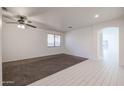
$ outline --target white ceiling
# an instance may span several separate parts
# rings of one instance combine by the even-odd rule
[[[27,16],[30,20],[34,20],[38,21],[42,23],[50,26],[61,31],[68,31],[81,28],[87,26],[98,23],[109,20],[124,16],[124,8],[112,8],[108,7],[104,8],[100,7],[101,8],[93,7],[95,8],[89,7],[58,7],[39,7],[21,8],[23,7],[19,8],[16,7],[12,8],[6,8],[14,14],[17,15],[23,15]],[[95,13],[100,15],[99,18],[94,18]],[[72,28],[68,28],[68,26],[72,26]]]

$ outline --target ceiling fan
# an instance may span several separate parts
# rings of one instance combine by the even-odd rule
[[[11,8],[2,7],[3,12],[2,13],[3,21],[8,24],[17,24],[18,29],[19,28],[24,29],[27,27],[35,28],[40,29],[48,30],[53,31],[63,31],[60,29],[56,28],[56,27],[49,24],[44,23],[40,22],[41,21],[31,15],[21,13],[21,10],[20,13],[22,14],[17,14],[19,13],[15,11],[15,12],[10,9]],[[23,16],[26,15],[28,16]]]
[[[24,16],[19,16],[18,20],[16,21],[18,22],[5,22],[8,24],[17,24],[17,27],[20,28],[25,29],[27,25],[28,26],[34,28],[38,28],[36,26],[29,24],[33,22],[26,19],[28,18]]]
[[[37,28],[37,27],[31,24],[33,22],[29,20],[28,20],[26,16],[16,15],[17,16],[11,16],[4,14],[3,13],[3,17],[8,18],[6,19],[14,20],[14,21],[9,21],[8,23],[8,21],[5,23],[10,24],[17,24],[17,27],[20,28],[25,29],[28,25],[28,27]],[[7,8],[3,7],[2,9],[4,9],[2,10],[8,12]],[[16,19],[15,21],[14,19],[13,17],[17,18]]]

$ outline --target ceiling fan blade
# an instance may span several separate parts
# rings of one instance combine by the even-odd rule
[[[26,25],[34,28],[38,28],[37,27],[29,24],[25,24]]]
[[[8,24],[18,24],[18,22],[5,22]]]
[[[32,23],[32,21],[28,20],[27,21],[28,23]]]
[[[13,17],[9,16],[3,14],[2,17],[5,18],[9,19],[10,20],[16,21]]]

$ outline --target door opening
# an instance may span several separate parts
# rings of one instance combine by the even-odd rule
[[[104,28],[101,33],[100,36],[100,40],[101,38],[100,43],[100,49],[101,55],[100,55],[102,59],[106,62],[118,62],[119,60],[119,28],[117,27],[111,27],[107,28]]]

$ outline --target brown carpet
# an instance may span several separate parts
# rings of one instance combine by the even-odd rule
[[[57,54],[59,55],[54,55],[50,56],[42,57],[27,59],[18,61],[9,62],[3,63],[3,85],[6,86],[21,86],[30,84],[36,81],[46,77],[57,72],[74,65],[88,59],[80,57],[78,57],[70,55],[64,54]]]

